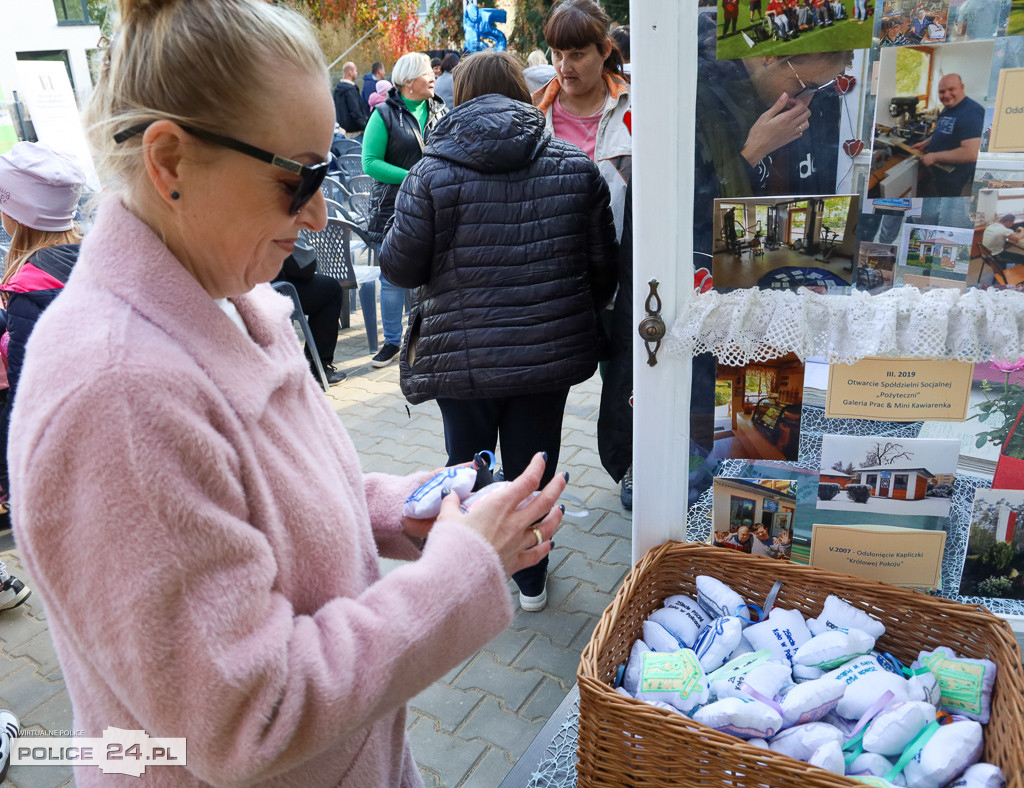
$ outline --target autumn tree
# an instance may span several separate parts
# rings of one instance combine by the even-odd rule
[[[322,45],[332,32],[347,29],[353,42],[373,30],[361,54],[366,61],[378,59],[389,68],[403,53],[425,49],[427,44],[418,16],[419,1],[415,0],[284,0],[287,4],[304,12],[319,30]],[[335,52],[332,48],[325,47],[325,53],[329,60],[341,55],[344,50]],[[347,59],[357,59],[351,56]]]

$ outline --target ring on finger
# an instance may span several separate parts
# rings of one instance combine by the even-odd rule
[[[543,536],[541,531],[538,527],[534,527],[531,529],[537,540],[537,547],[543,543]]]

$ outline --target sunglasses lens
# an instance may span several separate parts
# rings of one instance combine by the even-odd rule
[[[328,163],[324,162],[304,170],[300,177],[300,183],[293,196],[290,207],[290,215],[297,215],[308,201],[313,197],[320,188],[324,181],[327,173]]]

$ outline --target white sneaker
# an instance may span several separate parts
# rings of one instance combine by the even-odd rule
[[[521,609],[526,612],[537,612],[542,610],[546,607],[547,601],[546,584],[540,595],[534,596],[526,596],[520,591],[519,598]]]
[[[9,765],[11,748],[13,739],[17,737],[20,731],[20,724],[16,716],[8,710],[0,710],[0,784],[5,780]]]

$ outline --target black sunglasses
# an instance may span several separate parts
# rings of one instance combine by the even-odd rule
[[[274,154],[265,150],[226,136],[184,125],[179,123],[180,128],[190,135],[235,151],[286,170],[299,176],[300,182],[294,189],[289,209],[291,215],[297,215],[308,201],[317,193],[324,181],[330,164],[331,152],[326,161],[310,166]],[[119,144],[134,136],[143,133],[153,121],[138,124],[114,135],[115,142]]]

